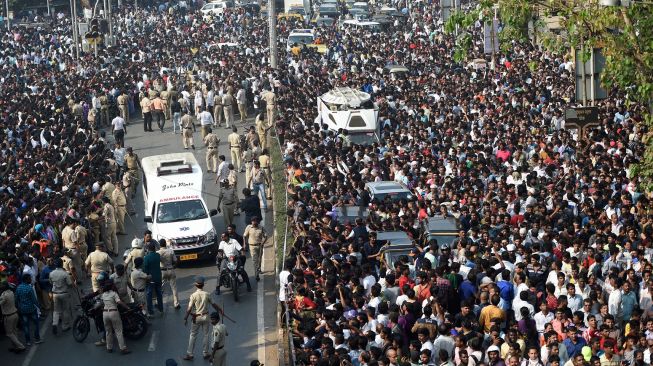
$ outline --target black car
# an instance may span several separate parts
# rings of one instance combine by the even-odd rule
[[[244,4],[239,4],[238,7],[243,9],[248,13],[254,16],[259,15],[261,10],[261,8],[259,4],[255,3],[242,3]]]

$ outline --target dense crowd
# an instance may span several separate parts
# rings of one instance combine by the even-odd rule
[[[106,237],[107,208],[126,168],[124,147],[110,144],[102,129],[119,113],[117,104],[126,103],[128,114],[137,117],[143,98],[167,93],[170,100],[180,99],[192,114],[214,107],[214,96],[242,92],[250,110],[263,111],[262,91],[273,90],[277,99],[276,127],[288,176],[288,208],[292,247],[280,276],[280,300],[290,309],[288,330],[296,346],[292,358],[300,365],[423,365],[558,366],[650,364],[653,341],[649,196],[642,191],[631,168],[642,156],[648,132],[641,123],[643,107],[628,103],[618,91],[599,103],[601,123],[583,138],[565,128],[564,109],[575,105],[573,61],[519,42],[482,70],[453,60],[454,38],[444,34],[437,3],[411,2],[409,17],[399,17],[382,33],[326,27],[316,31],[326,51],[280,47],[280,68],[268,67],[267,21],[236,7],[219,16],[204,16],[189,1],[187,6],[123,9],[114,13],[116,44],[73,58],[69,18],[58,14],[46,28],[17,27],[1,33],[2,107],[1,221],[3,226],[0,253],[3,278],[16,285],[23,273],[33,274],[39,298],[38,310],[48,310],[48,257],[85,255],[66,251],[62,232],[70,223],[102,235],[78,235],[73,249],[81,251]],[[379,111],[380,139],[367,145],[354,145],[345,133],[315,123],[315,97],[337,86],[347,86],[369,92]],[[377,232],[403,230],[415,241],[415,248],[390,268],[384,262]],[[423,240],[422,222],[432,216],[456,218],[459,238],[448,243]],[[414,200],[372,200],[363,186],[369,181],[402,181],[413,193]],[[476,24],[468,59],[491,59],[482,53],[482,29]],[[353,221],[337,216],[335,208],[349,205],[367,209],[368,215]],[[279,40],[304,24],[293,18],[279,20]],[[405,65],[410,72],[399,77],[382,71],[387,64]]]

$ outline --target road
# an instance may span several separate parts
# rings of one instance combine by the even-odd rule
[[[93,344],[99,338],[93,328],[86,341],[82,343],[74,342],[70,331],[56,336],[51,333],[51,316],[41,326],[44,343],[33,346],[31,350],[18,355],[8,352],[10,344],[5,336],[0,341],[0,355],[5,365],[39,366],[63,364],[70,366],[82,365],[109,366],[118,363],[122,366],[141,366],[146,359],[148,365],[165,365],[165,359],[173,358],[181,365],[196,365],[209,364],[202,359],[201,340],[196,343],[195,360],[190,362],[181,360],[187,349],[190,326],[184,326],[183,318],[190,294],[195,290],[193,283],[194,276],[201,275],[207,278],[206,290],[213,291],[216,284],[216,270],[214,262],[186,264],[177,269],[177,283],[182,309],[174,310],[169,288],[164,288],[164,314],[153,318],[147,334],[142,340],[126,342],[132,351],[130,355],[108,354],[103,347],[98,347]],[[252,261],[248,254],[246,269],[251,277],[253,291],[247,294],[245,286],[241,287],[241,298],[238,303],[234,302],[231,290],[223,288],[221,296],[212,293],[213,300],[224,307],[225,313],[236,320],[237,324],[224,320],[228,330],[226,345],[229,365],[248,365],[251,360],[257,359],[269,366],[278,364],[277,351],[276,312],[277,302],[274,269],[274,249],[270,238],[263,254],[263,274],[258,284],[253,277]],[[141,158],[165,153],[184,152],[180,134],[174,135],[169,120],[163,134],[154,126],[155,132],[143,132],[142,123],[138,120],[129,124],[125,145],[133,147],[134,151]],[[139,187],[136,203],[137,214],[126,220],[127,235],[119,237],[120,253],[130,246],[131,241],[135,236],[141,238],[146,226],[143,220],[143,198]],[[215,174],[204,174],[204,196],[210,209],[217,207],[218,188],[215,184]],[[205,151],[198,128],[195,138],[195,156],[206,172]],[[218,153],[229,157],[227,136],[231,131],[223,127],[216,130],[221,140]],[[272,209],[267,213],[263,213],[265,228],[272,238]],[[219,214],[213,218],[213,224],[219,233],[225,229],[223,215]],[[236,216],[237,229],[240,234],[245,229],[244,215]],[[239,174],[239,186],[244,187],[244,173]],[[253,125],[253,118],[249,118],[245,126]],[[83,286],[90,290],[90,284],[88,280]],[[244,126],[238,122],[239,134]],[[112,143],[112,137],[108,133],[108,140]]]

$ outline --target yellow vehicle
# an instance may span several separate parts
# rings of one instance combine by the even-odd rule
[[[294,13],[281,13],[277,15],[277,19],[280,20],[288,20],[295,19],[299,21],[303,21],[304,20],[304,16],[302,14]]]
[[[324,44],[306,44],[305,46],[307,47],[316,49],[318,53],[323,54],[327,52],[327,46]]]

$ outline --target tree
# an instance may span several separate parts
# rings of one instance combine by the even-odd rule
[[[589,50],[600,47],[607,61],[601,76],[601,83],[609,89],[616,88],[626,93],[629,102],[645,105],[648,111],[644,117],[646,126],[653,131],[653,2],[632,1],[629,7],[616,6],[612,7],[601,6],[597,0],[589,1],[575,0],[481,0],[476,8],[466,13],[454,13],[445,24],[445,30],[451,34],[457,27],[464,30],[474,25],[477,20],[488,21],[497,13],[502,26],[499,38],[503,47],[511,47],[512,40],[535,43],[549,50],[565,53],[575,49],[584,49],[583,58],[589,58]],[[647,191],[653,190],[653,137],[648,139],[646,153],[635,170]],[[472,40],[469,34],[457,37],[455,54],[459,62],[466,57],[466,50],[470,49]],[[560,23],[560,32],[550,32],[545,23],[553,17]]]

